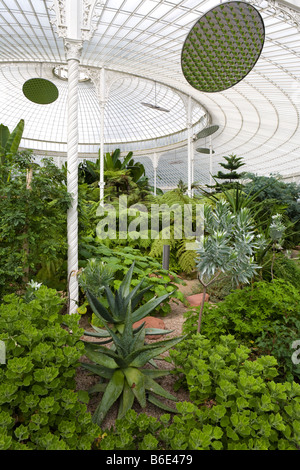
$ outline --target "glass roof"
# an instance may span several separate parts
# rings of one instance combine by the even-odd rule
[[[194,102],[193,123],[197,126],[202,116],[207,115],[207,121],[221,126],[213,138],[214,168],[224,155],[234,153],[245,158],[248,170],[260,174],[278,173],[299,179],[300,137],[299,115],[300,103],[300,1],[248,0],[260,13],[265,24],[266,38],[261,56],[254,68],[245,79],[230,89],[217,93],[203,93],[192,88],[184,78],[181,68],[181,53],[184,42],[191,28],[204,13],[222,2],[215,0],[104,0],[98,3],[93,20],[94,31],[90,40],[84,42],[81,63],[82,70],[98,70],[102,67],[122,74],[120,79],[112,84],[105,112],[105,140],[108,148],[117,144],[125,152],[136,142],[136,157],[151,156],[157,147],[166,147],[158,168],[166,160],[174,161],[181,152],[180,159],[185,162],[187,151],[185,146],[187,118],[182,95],[191,96]],[[0,0],[0,96],[1,122],[11,127],[21,119],[25,118],[24,146],[46,152],[66,152],[66,126],[67,82],[53,76],[53,67],[66,64],[63,39],[57,35],[56,16],[52,0]],[[99,147],[100,110],[94,83],[90,81],[80,83],[79,100],[79,137],[81,153],[96,154]],[[45,107],[29,102],[22,94],[22,84],[30,78],[40,77],[41,73],[59,87],[59,100]],[[195,154],[198,174],[195,179],[208,179],[209,156]],[[156,98],[159,105],[171,111],[164,113],[142,106],[141,102],[153,102]],[[177,180],[179,164],[168,164],[170,178],[173,173]],[[176,158],[171,146],[181,143],[182,150],[177,149]],[[187,171],[184,162],[182,172]],[[208,142],[201,142],[202,147]]]

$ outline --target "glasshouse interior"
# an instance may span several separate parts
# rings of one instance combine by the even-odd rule
[[[74,450],[133,451],[167,452],[173,464],[191,464],[194,450],[300,450],[300,0],[0,0],[0,450]]]

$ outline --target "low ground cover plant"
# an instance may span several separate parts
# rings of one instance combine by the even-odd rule
[[[223,335],[217,344],[209,340],[203,335],[196,334],[183,341],[170,351],[170,361],[174,362],[177,374],[180,378],[180,385],[189,388],[191,402],[176,403],[177,415],[164,414],[158,419],[142,414],[138,415],[131,409],[123,419],[116,421],[116,428],[102,430],[96,444],[96,448],[118,450],[130,449],[205,450],[298,450],[300,445],[300,385],[293,382],[276,383],[277,363],[273,356],[265,356],[252,361],[250,349],[240,345],[232,335]]]
[[[80,339],[83,331],[78,325],[79,315],[61,315],[62,300],[55,290],[41,286],[27,302],[22,298],[14,294],[6,296],[0,307],[0,340],[6,344],[6,362],[0,365],[0,450],[89,450],[98,434],[98,427],[93,424],[86,405],[88,398],[87,394],[75,391],[75,375],[84,346]]]
[[[221,334],[232,334],[240,341],[248,346],[257,346],[256,354],[273,354],[278,361],[281,377],[285,380],[300,380],[300,367],[291,361],[292,350],[291,346],[294,341],[299,339],[300,323],[299,319],[300,297],[299,291],[291,284],[280,279],[275,280],[271,282],[259,281],[250,286],[234,290],[221,302],[215,305],[205,304],[204,309],[202,327],[202,333],[213,341],[217,341]],[[195,333],[198,313],[198,308],[192,308],[186,314],[186,319],[182,329],[185,334]]]

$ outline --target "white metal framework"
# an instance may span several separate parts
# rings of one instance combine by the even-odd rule
[[[184,40],[191,28],[201,15],[221,2],[217,0],[180,0],[176,1],[146,0],[109,0],[97,2],[93,11],[90,6],[95,2],[82,0],[85,28],[82,33],[83,47],[79,67],[98,72],[102,66],[111,73],[120,73],[120,79],[112,84],[105,110],[105,141],[108,151],[118,145],[124,153],[134,146],[130,142],[137,142],[135,156],[152,155],[158,146],[167,148],[186,139],[186,111],[177,92],[190,96],[200,105],[194,123],[201,117],[200,106],[207,111],[212,123],[220,124],[220,130],[214,138],[215,164],[226,154],[233,153],[244,156],[249,170],[262,174],[277,172],[284,176],[293,175],[296,179],[299,174],[299,153],[300,49],[299,32],[300,16],[296,1],[287,3],[279,0],[248,0],[262,15],[266,29],[266,40],[262,55],[254,69],[241,83],[223,93],[207,94],[198,92],[190,87],[183,76],[180,65],[180,56]],[[52,79],[52,68],[57,65],[67,65],[63,37],[66,1],[40,0],[0,0],[0,98],[1,120],[11,127],[21,118],[25,119],[24,145],[50,154],[52,151],[65,154],[67,143],[66,110],[67,86],[62,81],[59,101],[44,109],[25,100],[19,88],[25,80],[40,74],[40,63],[44,64],[42,73]],[[100,143],[100,107],[93,82],[79,84],[79,155],[97,154]],[[158,100],[161,105],[171,108],[171,114],[138,107],[142,100],[154,101],[154,80],[158,83]],[[206,178],[208,163],[206,157],[196,155],[196,179]],[[158,174],[163,177],[159,163]],[[90,32],[86,25],[90,22]]]

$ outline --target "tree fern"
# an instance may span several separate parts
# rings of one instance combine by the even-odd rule
[[[176,255],[178,259],[178,263],[183,272],[187,273],[188,274],[192,272],[195,268],[196,266],[196,262],[197,254],[195,250],[191,250],[186,248],[186,244],[191,243],[191,240],[184,239],[180,241],[179,240],[177,248]]]

